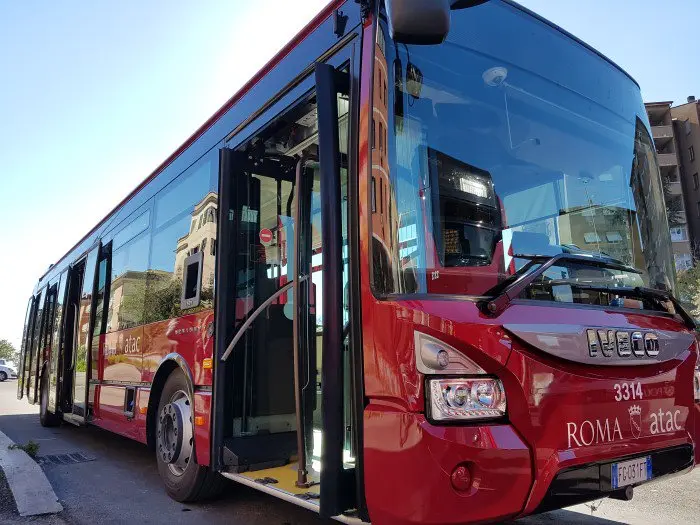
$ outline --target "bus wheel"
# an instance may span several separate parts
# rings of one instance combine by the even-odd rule
[[[211,498],[220,494],[225,485],[225,478],[207,467],[198,465],[196,461],[193,428],[193,409],[186,378],[178,371],[174,371],[167,379],[160,397],[156,419],[156,455],[159,473],[170,497],[179,502],[191,502]]]
[[[61,420],[58,414],[48,412],[48,403],[49,385],[48,376],[45,372],[42,376],[40,388],[41,388],[40,397],[40,424],[44,427],[54,427],[60,425]]]

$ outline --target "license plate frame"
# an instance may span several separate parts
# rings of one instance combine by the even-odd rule
[[[653,479],[652,464],[652,460],[651,456],[643,456],[628,460],[615,462],[611,464],[611,484],[613,491],[628,486],[646,482]]]

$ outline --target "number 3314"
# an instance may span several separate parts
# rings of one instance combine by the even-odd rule
[[[635,383],[628,383],[616,384],[614,385],[615,395],[615,401],[623,401],[643,399],[643,395],[640,382]]]

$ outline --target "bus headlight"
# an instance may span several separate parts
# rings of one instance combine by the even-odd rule
[[[429,418],[436,421],[465,420],[478,420],[500,418],[506,415],[506,395],[501,381],[494,378],[485,377],[483,378],[451,378],[427,379],[428,388]]]

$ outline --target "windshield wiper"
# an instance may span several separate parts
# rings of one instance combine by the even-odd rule
[[[519,258],[528,260],[532,262],[546,263],[552,259],[562,260],[561,256],[568,261],[582,262],[587,265],[596,266],[607,269],[618,270],[636,274],[642,274],[643,272],[636,268],[611,257],[603,255],[597,255],[588,253],[570,252],[565,252],[560,254],[552,255],[526,254],[515,254],[512,258]]]
[[[626,297],[646,301],[650,301],[659,304],[667,313],[679,315],[689,328],[695,328],[695,321],[685,309],[675,298],[671,293],[667,291],[637,286],[612,285],[596,284],[590,281],[582,281],[574,279],[551,279],[537,284],[540,285],[550,287],[567,285],[577,289],[597,292],[614,294],[622,297]],[[670,310],[665,303],[671,303],[674,309]]]
[[[521,295],[533,282],[550,268],[564,261],[602,268],[640,274],[640,270],[609,257],[602,257],[589,254],[562,253],[554,255],[543,255],[515,254],[514,258],[528,259],[529,261],[525,268],[530,269],[535,263],[541,265],[532,271],[526,271],[518,278],[510,282],[504,287],[498,290],[497,294],[481,304],[485,313],[496,317],[507,308],[511,301]],[[634,293],[636,297],[652,300],[659,302],[667,301],[672,303],[675,310],[689,328],[695,328],[695,322],[670,292],[642,287],[601,287],[606,291],[625,292]],[[583,287],[586,283],[580,283]],[[592,287],[597,285],[588,285]]]

